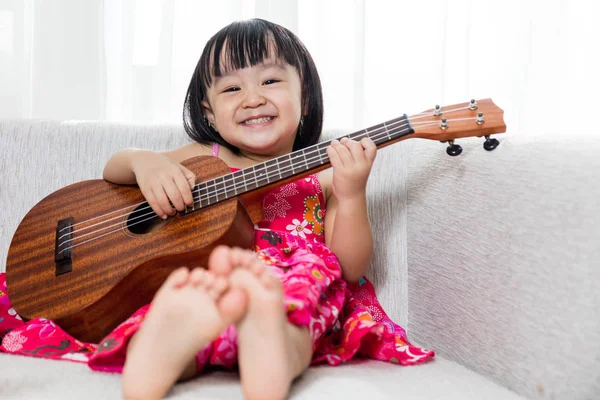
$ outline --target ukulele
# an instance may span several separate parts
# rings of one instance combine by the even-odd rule
[[[234,172],[218,157],[198,156],[181,163],[197,175],[193,190],[194,204],[164,221],[154,213],[136,185],[117,185],[101,180],[88,180],[70,185],[52,193],[35,205],[20,222],[9,247],[6,268],[7,289],[14,309],[25,321],[38,317],[51,319],[72,336],[83,341],[97,343],[139,308],[149,303],[168,275],[179,266],[205,267],[211,250],[219,244],[251,248],[254,236],[253,225],[263,219],[262,198],[266,191],[330,167],[330,163],[326,150],[332,141],[326,141]],[[477,136],[486,138],[484,148],[489,151],[497,147],[498,141],[488,136],[506,131],[502,111],[489,98],[445,107],[437,107],[410,117],[406,115],[345,136],[357,140],[369,136],[379,148],[410,138],[422,138],[448,142],[447,154],[454,156],[460,154],[462,148],[453,141],[458,138]]]

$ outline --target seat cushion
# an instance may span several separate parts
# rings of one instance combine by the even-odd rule
[[[434,361],[421,365],[406,367],[370,360],[358,360],[336,367],[324,365],[310,368],[293,386],[290,400],[338,399],[350,400],[400,398],[405,400],[414,399],[524,399],[505,388],[453,362],[437,357]],[[48,400],[89,399],[120,399],[120,375],[95,372],[83,364],[10,355],[0,353],[0,398],[19,400],[43,398]],[[239,378],[236,373],[215,372],[175,386],[169,394],[168,399],[193,399],[216,400],[243,399]]]

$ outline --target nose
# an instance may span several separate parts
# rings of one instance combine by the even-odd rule
[[[247,88],[246,91],[246,95],[242,103],[242,107],[247,108],[255,108],[265,104],[266,101],[259,88]]]

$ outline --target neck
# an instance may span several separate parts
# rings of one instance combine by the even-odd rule
[[[200,208],[276,183],[281,184],[285,181],[291,181],[330,167],[330,161],[326,150],[331,145],[331,139],[284,155],[270,157],[258,156],[259,162],[253,165],[240,170],[196,185],[193,192],[195,197],[200,204]],[[348,135],[342,136],[358,141],[365,137],[371,138],[379,148],[404,139],[414,132],[406,116],[400,117]]]

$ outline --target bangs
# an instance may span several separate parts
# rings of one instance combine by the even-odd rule
[[[284,63],[294,66],[302,78],[304,64],[300,56],[302,49],[294,47],[294,41],[286,31],[280,27],[267,24],[260,20],[241,23],[234,23],[217,33],[211,40],[202,61],[202,80],[208,88],[212,85],[213,79],[229,72],[261,64],[267,60]]]

